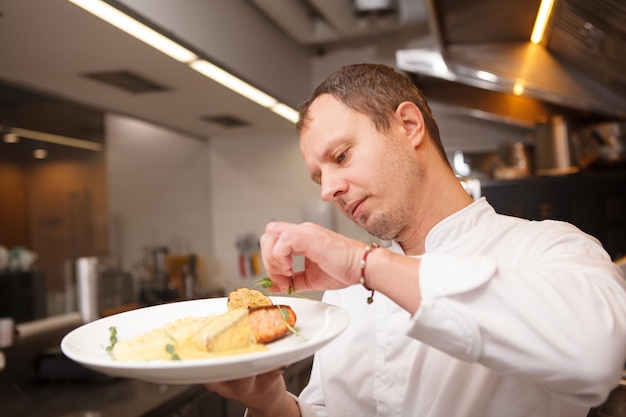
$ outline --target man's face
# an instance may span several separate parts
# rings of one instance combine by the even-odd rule
[[[325,201],[334,202],[345,215],[374,236],[387,240],[395,238],[408,224],[421,175],[413,147],[406,138],[400,121],[393,119],[389,132],[381,134],[368,117],[352,110],[331,96],[323,94],[313,102],[309,109],[309,122],[299,135],[301,152],[313,180],[321,185],[321,198]]]

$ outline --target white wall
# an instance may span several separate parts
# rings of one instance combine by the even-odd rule
[[[370,236],[341,215],[331,206],[332,219],[326,224],[326,218],[316,214],[316,210],[326,204],[320,201],[319,186],[312,181],[301,156],[297,136],[293,135],[272,135],[231,138],[215,138],[210,141],[210,177],[212,196],[211,214],[213,226],[212,243],[215,258],[219,260],[219,268],[215,278],[224,282],[227,290],[253,285],[256,280],[264,276],[264,271],[257,275],[240,276],[238,266],[238,252],[235,245],[238,237],[251,233],[260,237],[269,221],[278,220],[297,223],[308,221],[330,226],[340,233],[367,241],[371,240]],[[302,268],[301,260],[296,260],[296,269]]]
[[[295,135],[260,136],[223,139],[211,139],[210,144],[210,177],[212,196],[211,216],[214,227],[213,240],[214,255],[220,262],[218,278],[224,282],[228,290],[241,286],[249,286],[264,274],[241,279],[238,268],[238,252],[235,245],[238,237],[251,233],[259,237],[263,233],[266,223],[272,220],[299,222],[303,221],[303,201],[319,196],[317,186],[310,180],[299,152],[298,142]]]
[[[125,270],[135,270],[141,264],[146,248],[160,246],[168,246],[173,254],[184,254],[195,253],[208,263],[212,259],[208,147],[206,142],[127,117],[108,114],[105,121],[110,218],[110,242],[113,255]]]

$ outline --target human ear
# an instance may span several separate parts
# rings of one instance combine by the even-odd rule
[[[406,136],[414,147],[417,147],[422,142],[425,131],[425,127],[422,113],[414,103],[410,102],[402,102],[397,108],[395,114],[396,119],[400,122],[403,130]]]

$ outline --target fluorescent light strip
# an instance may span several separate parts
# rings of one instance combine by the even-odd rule
[[[298,115],[297,111],[282,103],[276,99],[208,61],[200,58],[197,55],[170,39],[141,23],[101,0],[68,0],[127,33],[181,62],[188,64],[191,68],[237,93],[270,110],[293,123],[297,122]]]
[[[101,0],[68,0],[71,2],[127,33],[155,48],[180,62],[188,63],[198,58],[196,54],[187,49],[140,22],[132,18]]]
[[[94,151],[101,151],[105,148],[102,144],[85,140],[59,135],[19,128],[12,128],[10,132],[20,137],[46,142],[51,143]]]
[[[271,109],[273,112],[290,121],[295,124],[298,120],[299,116],[298,112],[292,108],[282,103],[278,103],[271,107]]]
[[[247,98],[264,107],[269,108],[277,103],[276,99],[222,69],[211,63],[205,60],[199,60],[188,64],[191,68]]]
[[[476,76],[480,79],[490,82],[494,82],[494,83],[498,81],[498,77],[494,74],[486,71],[478,70],[480,71],[476,71]]]
[[[534,44],[539,44],[541,41],[551,13],[554,0],[542,0],[531,36],[531,42]]]

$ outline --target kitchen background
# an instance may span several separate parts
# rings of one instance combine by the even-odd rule
[[[131,275],[136,293],[155,270],[154,255],[165,246],[173,257],[197,254],[198,295],[226,292],[263,276],[263,270],[251,270],[249,258],[256,248],[241,245],[262,235],[265,224],[273,219],[297,222],[312,220],[325,222],[341,232],[366,240],[370,238],[319,200],[318,187],[310,181],[299,152],[293,124],[212,82],[65,1],[29,4],[4,2],[0,45],[5,59],[0,74],[4,84],[2,125],[7,133],[17,127],[81,138],[100,145],[102,150],[90,151],[22,138],[20,143],[2,143],[3,168],[14,175],[3,175],[4,191],[2,225],[0,244],[9,249],[23,247],[36,253],[35,269],[43,273],[47,309],[43,313],[40,302],[33,302],[35,316],[60,314],[76,308],[73,261],[80,257],[98,256],[104,268]],[[414,20],[380,33],[342,33],[317,40],[294,41],[251,1],[236,1],[226,4],[189,1],[174,10],[168,1],[113,2],[178,35],[269,90],[278,92],[296,107],[329,72],[343,64],[355,62],[380,62],[395,66],[396,50],[432,45],[423,5],[415,4],[406,14]],[[435,101],[431,104],[439,120],[448,152],[490,152],[509,142],[532,143],[533,121],[503,121],[471,115],[470,108]],[[113,85],[95,81],[93,74],[113,70],[124,70],[145,81],[138,88],[127,76]],[[48,150],[48,159],[32,160],[30,153],[36,144]],[[223,16],[231,16],[250,30],[242,31],[238,25],[226,24]],[[163,90],[144,87],[147,79],[161,85]],[[19,23],[25,20],[33,21],[34,31]]]
[[[35,254],[26,267],[0,270],[3,316],[13,316],[18,324],[77,311],[75,261],[84,257],[98,257],[100,275],[100,315],[147,303],[186,298],[184,274],[194,272],[194,297],[221,295],[264,276],[255,244],[269,220],[314,221],[366,242],[370,237],[319,199],[319,187],[310,180],[300,154],[293,123],[235,94],[85,12],[68,1],[0,0],[0,123],[5,140],[0,143],[0,245],[12,250],[7,257]],[[539,0],[523,6],[485,0],[468,12],[459,1],[427,2],[396,0],[391,16],[352,10],[358,2],[321,1],[273,2],[240,0],[218,1],[125,0],[108,2],[179,40],[295,108],[327,74],[341,65],[359,62],[386,63],[409,71],[430,98],[452,164],[473,193],[489,195],[503,211],[535,218],[574,220],[602,240],[616,260],[626,254],[623,129],[616,160],[598,170],[580,169],[573,146],[574,132],[597,123],[626,120],[626,96],[620,62],[606,62],[624,50],[623,8],[611,11],[611,2],[600,2],[590,17],[583,0],[557,1],[561,15],[577,13],[597,30],[587,37],[586,74],[580,74],[580,57],[562,53],[556,35],[549,45],[563,64],[552,70],[553,61],[526,44]],[[91,150],[20,137],[18,144],[7,141],[19,128],[73,137],[97,146]],[[495,44],[517,52],[513,64],[526,56],[525,74],[517,74],[492,59],[497,54],[486,46]],[[162,248],[167,248],[167,278],[175,292],[152,294]],[[491,83],[468,74],[474,59],[501,71]],[[449,68],[458,72],[455,80],[424,64],[424,55],[435,63],[438,51],[447,53]],[[525,94],[512,95],[510,79],[527,81]],[[601,30],[606,35],[600,49],[589,43]],[[48,151],[47,159],[35,160],[31,155],[35,148]],[[434,4],[443,17],[435,23],[429,13]],[[557,81],[544,82],[548,73],[556,74]],[[533,62],[543,64],[537,71],[530,68]],[[446,16],[464,16],[457,22]],[[483,24],[507,21],[506,25]]]

